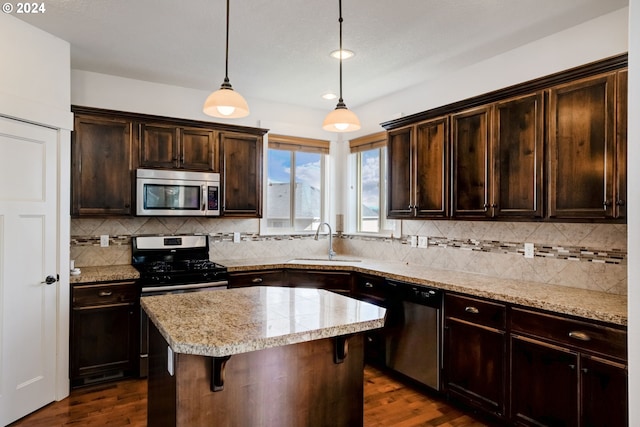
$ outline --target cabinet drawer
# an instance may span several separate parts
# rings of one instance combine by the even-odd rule
[[[117,304],[135,304],[138,299],[138,287],[134,281],[117,283],[90,285],[77,285],[72,288],[72,304],[74,308],[79,308],[93,306],[97,306]]]
[[[511,317],[511,332],[516,333],[523,333],[574,347],[580,350],[593,352],[625,360],[627,359],[627,334],[626,330],[601,325],[594,323],[544,313],[540,313],[513,307]]]
[[[346,272],[332,271],[304,270],[287,270],[287,281],[289,286],[294,287],[309,287],[321,289],[342,290],[350,290],[351,273]]]
[[[238,287],[263,286],[284,286],[284,272],[281,270],[267,270],[263,271],[255,271],[243,273],[232,273],[229,278],[229,287],[233,288]]]
[[[473,298],[450,294],[445,294],[445,316],[448,318],[454,318],[471,322],[477,324],[503,330],[506,328],[506,306],[503,304]]]
[[[390,297],[390,291],[386,285],[385,279],[381,277],[361,274],[357,274],[355,280],[354,296],[358,297],[369,298],[375,301],[384,301]]]

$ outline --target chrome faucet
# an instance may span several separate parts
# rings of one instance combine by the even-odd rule
[[[326,225],[328,227],[329,231],[328,235],[329,239],[329,247],[328,254],[329,260],[332,260],[333,258],[336,254],[333,250],[332,241],[332,230],[330,224],[326,222],[321,222],[318,226],[315,233],[314,240],[318,240],[319,231],[322,226],[322,225]]]

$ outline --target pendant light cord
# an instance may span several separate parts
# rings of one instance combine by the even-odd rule
[[[229,6],[230,0],[227,0],[226,17],[226,43],[225,66],[225,76],[223,85],[225,84],[229,84],[228,71],[228,67],[229,45]]]
[[[343,21],[342,14],[342,2],[343,1],[339,0],[339,83],[340,91],[339,104],[343,104],[342,87],[342,59],[343,55],[342,34],[342,25]]]

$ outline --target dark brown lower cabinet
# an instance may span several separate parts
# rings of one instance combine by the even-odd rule
[[[113,379],[123,378],[136,375],[139,349],[138,339],[139,321],[139,297],[135,281],[124,282],[78,285],[72,287],[72,306],[70,322],[70,377],[72,387],[82,386]]]
[[[461,401],[500,419],[505,419],[505,397],[507,357],[506,305],[454,294],[446,294],[444,307],[445,313],[444,354],[444,387],[448,397]]]
[[[511,404],[512,420],[518,424],[529,425],[568,426],[576,426],[578,418],[578,390],[577,386],[578,372],[578,355],[558,347],[516,336],[512,336],[511,345],[512,364],[511,381]]]
[[[516,425],[575,426],[609,426],[624,427],[628,425],[628,400],[627,335],[626,328],[559,315],[514,307],[511,311],[511,379],[510,384],[511,418]]]

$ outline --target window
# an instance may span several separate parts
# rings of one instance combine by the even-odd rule
[[[267,208],[266,223],[268,232],[295,232],[314,231],[323,219],[325,199],[324,191],[325,163],[329,148],[329,142],[299,138],[295,138],[273,135],[269,137],[269,148],[267,154]]]
[[[358,233],[380,233],[393,230],[395,222],[386,220],[386,133],[380,133],[350,141],[351,152],[355,159],[356,207],[355,205],[356,216],[355,227]]]

